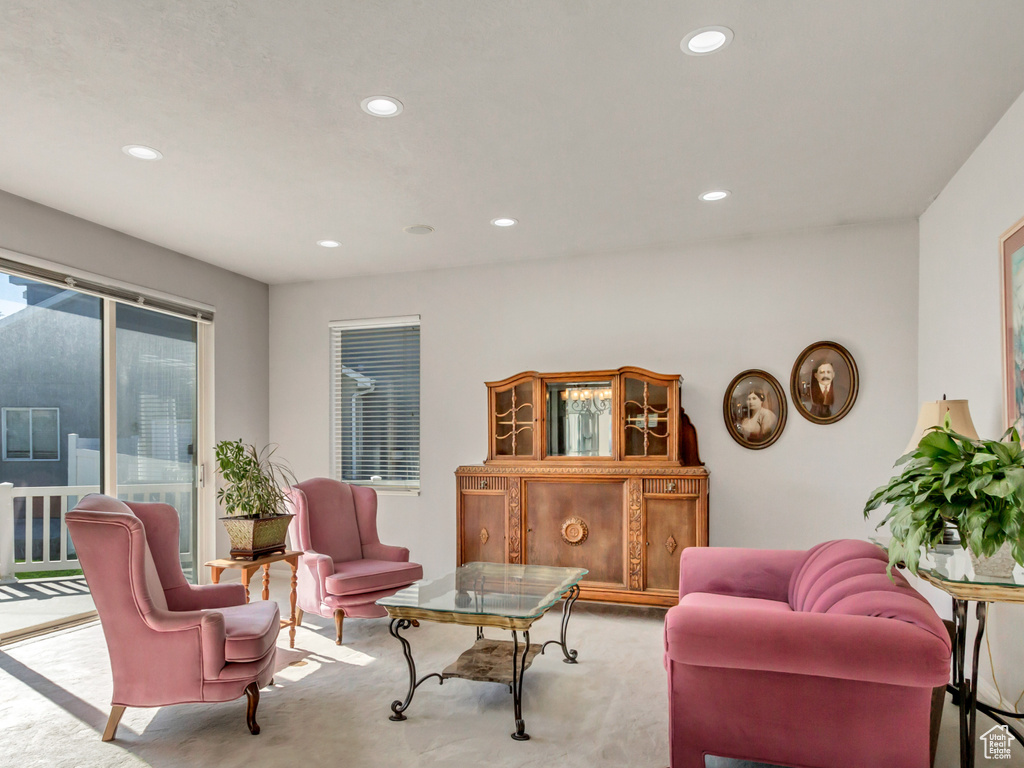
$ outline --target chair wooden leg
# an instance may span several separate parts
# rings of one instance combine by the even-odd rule
[[[256,713],[258,706],[260,696],[258,682],[251,682],[245,689],[245,693],[247,697],[247,702],[246,723],[252,735],[257,735],[260,733],[260,727],[256,720]]]
[[[296,627],[301,626],[302,621],[304,613],[301,608],[296,608],[296,616],[295,621]]]
[[[114,740],[119,722],[126,708],[126,706],[114,705],[111,710],[106,727],[102,735],[103,742]]]
[[[339,609],[334,612],[337,638],[336,642],[337,646],[342,644],[344,613],[343,610]]]

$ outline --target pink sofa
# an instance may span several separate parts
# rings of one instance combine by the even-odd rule
[[[671,768],[703,768],[706,754],[808,768],[928,768],[931,759],[929,726],[933,689],[949,680],[951,645],[947,629],[929,604],[894,570],[894,582],[886,574],[886,557],[880,548],[862,540],[829,541],[806,552],[725,548],[687,548],[681,556],[680,601],[666,616],[665,641],[669,688]]]
[[[239,584],[193,586],[186,581],[179,560],[179,526],[177,512],[167,504],[126,502],[96,493],[83,498],[65,519],[102,623],[113,675],[112,709],[102,740],[112,740],[125,707],[151,707],[182,703],[225,702],[247,695],[246,722],[252,734],[260,733],[256,718],[260,689],[272,681],[280,622],[277,603],[268,600],[245,604],[245,589]]]

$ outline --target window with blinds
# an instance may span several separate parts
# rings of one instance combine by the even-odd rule
[[[418,492],[420,482],[420,316],[356,321],[338,321],[330,323],[332,372],[331,391],[331,432],[333,476],[344,482],[400,492]]]

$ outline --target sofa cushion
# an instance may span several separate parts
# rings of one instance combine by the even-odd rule
[[[679,605],[700,608],[719,608],[731,610],[770,611],[776,611],[791,612],[792,610],[788,603],[776,600],[708,593],[695,592],[684,595],[679,601]]]
[[[215,613],[223,614],[225,629],[225,660],[229,662],[246,662],[260,660],[275,645],[280,627],[279,607],[275,601],[257,601],[252,603],[213,609]]]
[[[415,563],[364,559],[335,563],[335,573],[325,579],[325,588],[328,594],[339,596],[404,587],[422,578],[422,566]]]
[[[811,549],[803,563],[794,571],[789,590],[789,603],[795,611],[810,610],[810,594],[821,578],[833,568],[841,566],[851,560],[861,559],[876,560],[883,564],[883,570],[888,561],[887,557],[880,547],[867,541],[846,539],[827,542]]]

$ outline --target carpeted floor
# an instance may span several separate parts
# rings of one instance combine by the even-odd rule
[[[404,697],[409,679],[400,644],[389,635],[387,619],[346,621],[344,646],[333,644],[333,621],[309,616],[297,633],[295,650],[287,649],[287,631],[281,634],[275,685],[262,693],[258,716],[263,733],[251,737],[244,724],[244,698],[232,703],[126,710],[115,742],[102,743],[99,738],[109,712],[110,672],[101,629],[97,623],[9,646],[0,651],[0,764],[26,768],[215,766],[219,768],[306,764],[355,768],[383,766],[419,766],[520,768],[524,766],[662,768],[668,765],[667,691],[662,661],[663,611],[577,604],[570,626],[570,645],[579,650],[579,665],[564,664],[554,645],[525,673],[524,716],[531,741],[513,742],[512,698],[505,685],[458,680],[428,681],[416,691],[406,722],[389,722],[391,700]],[[474,641],[473,628],[424,622],[408,632],[419,676],[442,670]],[[952,768],[958,764],[956,711],[947,702],[936,768]],[[556,638],[559,628],[559,610],[534,624],[533,642]],[[707,768],[760,768],[753,764],[708,757]],[[1011,760],[987,761],[978,754],[978,765],[1024,766],[1017,744]],[[980,717],[979,733],[992,725]]]
[[[295,650],[287,649],[287,631],[281,633],[275,686],[262,692],[258,715],[263,733],[251,737],[244,725],[244,700],[227,703],[126,710],[115,743],[102,743],[99,737],[109,712],[110,671],[101,629],[95,624],[8,647],[0,655],[0,756],[16,757],[18,768],[90,766],[270,766],[295,764],[346,766],[510,766],[668,766],[667,699],[661,649],[663,612],[577,605],[570,626],[570,644],[579,650],[579,664],[562,664],[560,650],[552,645],[527,671],[524,683],[524,716],[531,741],[513,742],[512,698],[506,686],[460,680],[428,681],[416,691],[405,722],[389,722],[391,700],[404,697],[409,677],[400,644],[389,634],[387,619],[346,621],[344,646],[333,643],[333,622],[310,616],[297,633]],[[474,641],[473,628],[423,622],[408,632],[419,676],[443,669]],[[560,627],[559,610],[534,624],[531,641],[555,639]]]

